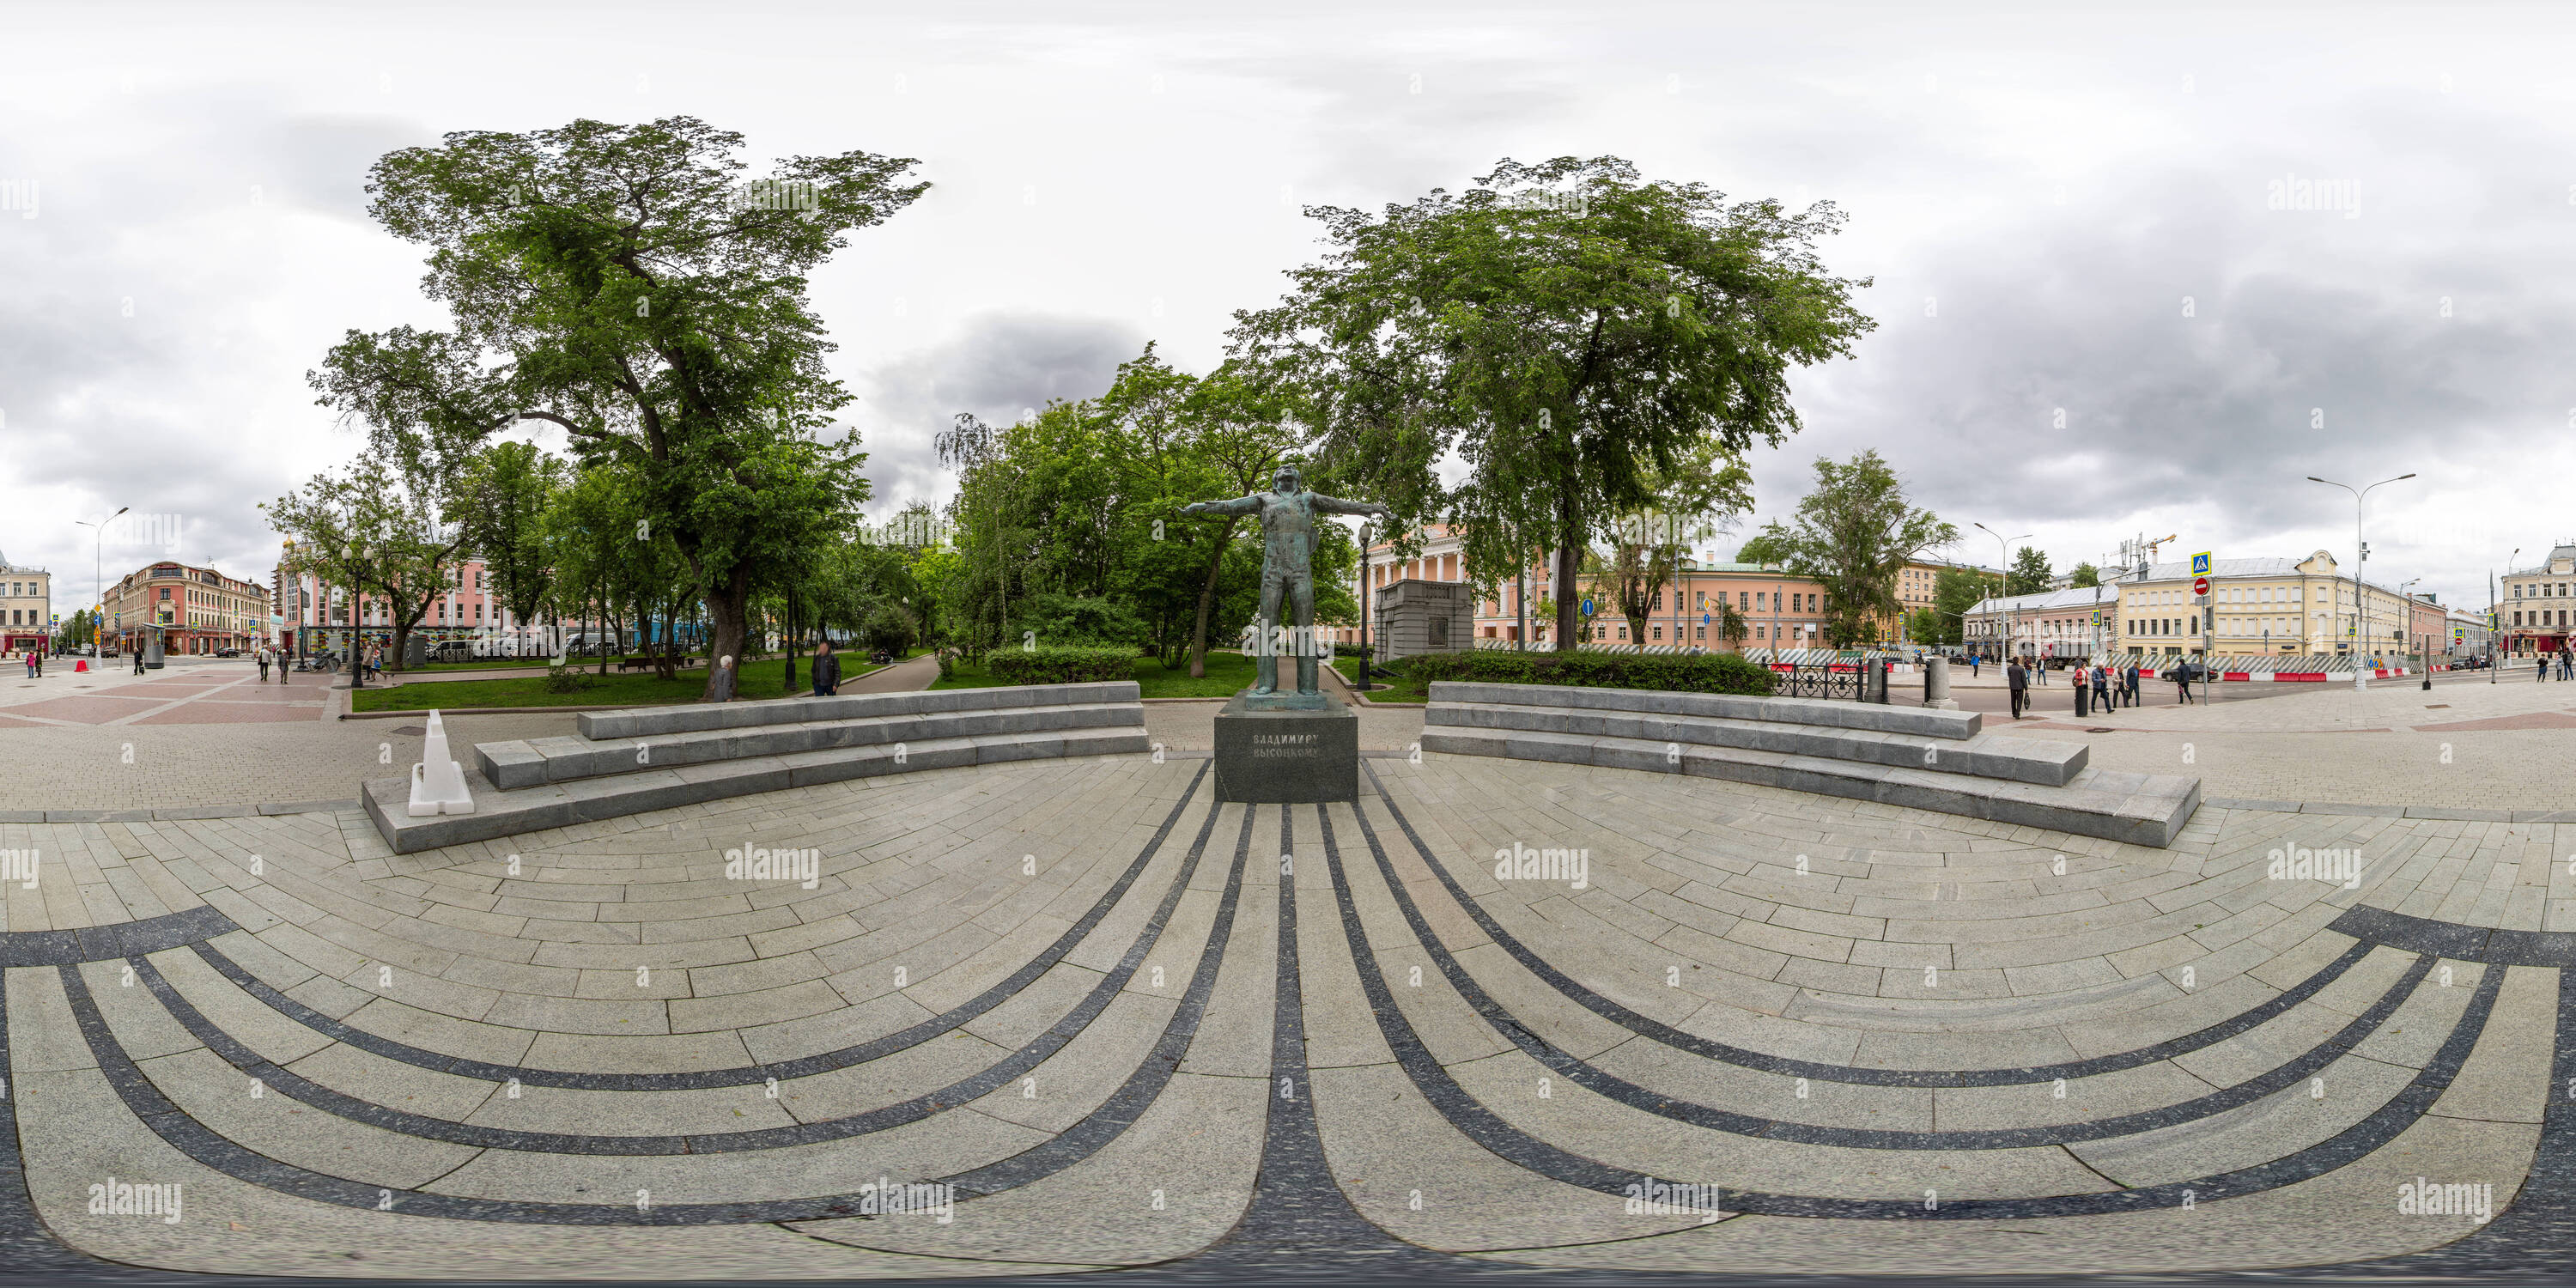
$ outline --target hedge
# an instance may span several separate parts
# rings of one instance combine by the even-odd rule
[[[1767,696],[1773,692],[1773,672],[1732,652],[1701,655],[1525,652],[1506,650],[1478,650],[1463,652],[1421,654],[1404,659],[1406,677],[1427,686],[1438,681],[1535,684]]]
[[[986,654],[985,667],[991,674],[1011,685],[1030,685],[1122,681],[1136,679],[1137,650],[1133,646],[1103,647],[1056,646],[1033,649],[1000,649]]]

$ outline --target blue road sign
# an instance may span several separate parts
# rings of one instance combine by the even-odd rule
[[[2212,557],[2210,552],[2202,552],[2192,555],[2192,561],[2191,574],[2196,577],[2207,575],[2211,572]]]
[[[1587,597],[1581,601],[1581,610],[1583,614],[1588,616],[1593,614],[1594,610],[1594,601]]]

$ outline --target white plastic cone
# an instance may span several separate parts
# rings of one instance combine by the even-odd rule
[[[422,762],[413,767],[408,814],[415,817],[474,813],[475,805],[458,764],[451,758],[440,712],[432,710],[427,724]]]

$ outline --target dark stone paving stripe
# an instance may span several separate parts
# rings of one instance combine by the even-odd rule
[[[2451,958],[2507,966],[2576,966],[2576,932],[2549,932],[2494,929],[2437,921],[2358,904],[2340,915],[2330,928],[2370,941]]]
[[[957,1188],[959,1200],[994,1194],[1041,1180],[1081,1161],[1119,1137],[1150,1108],[1186,1056],[1204,1016],[1230,937],[1241,890],[1251,832],[1251,811],[1247,811],[1225,890],[1192,980],[1153,1051],[1102,1105],[1049,1141],[984,1167],[942,1179]],[[1150,946],[1140,941],[1124,968],[1131,976]],[[1204,829],[1193,852],[1193,871],[1208,836]],[[1219,811],[1211,808],[1207,828],[1212,829]]]
[[[858,1137],[919,1121],[997,1091],[1037,1066],[1075,1039],[1119,994],[1154,947],[1195,873],[1218,814],[1213,808],[1160,904],[1120,961],[1062,1018],[1011,1055],[964,1079],[907,1100],[839,1118],[783,1126],[722,1133],[617,1136],[504,1129],[447,1120],[390,1108],[318,1084],[257,1054],[203,1016],[142,956],[127,959],[167,1012],[221,1058],[280,1094],[337,1116],[411,1136],[470,1146],[572,1155],[642,1156],[725,1153],[790,1147]]]
[[[482,1199],[386,1188],[309,1170],[269,1158],[216,1133],[179,1110],[138,1066],[109,1029],[76,965],[57,966],[77,1023],[104,1075],[126,1105],[151,1131],[195,1160],[242,1181],[288,1195],[343,1206],[464,1220],[538,1224],[675,1226],[819,1220],[862,1215],[860,1193],[781,1200],[658,1205],[640,1211],[630,1204],[579,1204]],[[900,1110],[910,1122],[997,1089],[1037,1062],[1029,1053],[1059,1049],[1099,1012],[1143,959],[1194,871],[1218,812],[1212,807],[1189,862],[1135,948],[1083,1004],[1011,1060],[933,1095],[840,1121],[874,1120]],[[646,1138],[562,1137],[569,1141],[684,1140],[688,1150],[574,1149],[555,1152],[624,1154],[709,1151],[697,1145],[726,1137]],[[1116,1135],[1096,1128],[1088,1141],[1093,1150]],[[879,1122],[868,1130],[880,1130],[895,1123]],[[725,1136],[773,1135],[768,1131]],[[285,1072],[262,1060],[271,1072]],[[982,1089],[961,1094],[971,1084]],[[838,1138],[830,1133],[810,1140]]]
[[[69,930],[8,932],[0,935],[0,967],[60,965],[116,958],[194,944],[239,928],[223,913],[209,904],[131,922]]]
[[[2266,1022],[2311,997],[2367,956],[2372,943],[2357,943],[2298,985],[2236,1016],[2196,1032],[2131,1051],[2060,1064],[1976,1070],[1895,1070],[1825,1063],[1778,1056],[1699,1037],[1624,1007],[1564,974],[1510,934],[1450,874],[1411,825],[1372,766],[1362,766],[1373,789],[1425,865],[1458,905],[1498,947],[1563,995],[1613,1023],[1663,1045],[1736,1066],[1816,1081],[1916,1088],[2006,1086],[2094,1076],[2166,1060],[2221,1042]]]
[[[1210,1249],[1174,1268],[1215,1272],[1234,1282],[1276,1282],[1312,1279],[1347,1285],[1353,1276],[1400,1275],[1406,1280],[1542,1273],[1423,1249],[1391,1238],[1357,1211],[1335,1178],[1315,1120],[1304,1027],[1294,863],[1283,864],[1278,891],[1272,1061],[1262,1156],[1253,1196],[1236,1228]],[[1292,806],[1246,807],[1246,840],[1257,808],[1280,811],[1280,853],[1294,855]],[[1318,822],[1329,839],[1323,806],[1315,806]]]
[[[2565,1276],[2576,1272],[2576,971],[2560,970],[2553,1067],[2535,1163],[2509,1204],[2484,1226],[2454,1243],[2423,1252],[2343,1267],[2324,1268],[2342,1277],[2403,1276],[2411,1280],[2463,1277],[2502,1270],[2527,1274]],[[2441,1182],[2475,1182],[2488,1178],[2443,1176]]]
[[[1797,1143],[1871,1149],[1988,1150],[2071,1144],[2140,1133],[2205,1118],[2248,1104],[2304,1081],[2353,1049],[2379,1027],[2422,983],[2437,961],[2431,954],[2419,954],[2409,970],[2361,1015],[2298,1057],[2241,1083],[2189,1100],[2110,1118],[2026,1128],[1923,1132],[1835,1127],[1789,1122],[1712,1107],[1655,1092],[1609,1073],[1553,1045],[1517,1021],[1506,1008],[1489,996],[1450,952],[1405,889],[1364,814],[1359,823],[1389,893],[1416,940],[1463,999],[1500,1036],[1555,1073],[1608,1098],[1658,1116],[1732,1134]]]
[[[895,1033],[854,1046],[770,1064],[729,1069],[669,1073],[623,1074],[558,1071],[495,1063],[431,1051],[363,1030],[324,1014],[283,994],[205,942],[193,944],[194,951],[238,986],[282,1014],[334,1040],[416,1067],[499,1083],[516,1079],[524,1086],[603,1090],[687,1090],[763,1084],[772,1076],[782,1081],[838,1070],[906,1050],[963,1025],[1007,1001],[1051,969],[1110,912],[1158,852],[1211,768],[1203,764],[1171,811],[1128,868],[1092,908],[1045,951],[1003,981],[962,1005]]]
[[[1720,1205],[1731,1213],[1842,1219],[1895,1220],[1972,1220],[2021,1219],[2141,1211],[2240,1197],[2314,1178],[2358,1159],[2384,1145],[2426,1113],[2465,1061],[2490,1013],[2505,973],[2489,969],[2441,1049],[2407,1086],[2363,1121],[2325,1141],[2255,1167],[2199,1179],[2099,1193],[2004,1199],[1940,1197],[1928,1210],[1923,1199],[1845,1199],[1726,1189]],[[1635,1186],[1693,1179],[1648,1176],[1563,1150],[1514,1127],[1474,1098],[1430,1055],[1394,1003],[1370,949],[1328,825],[1324,842],[1355,964],[1382,1033],[1415,1086],[1457,1129],[1493,1153],[1542,1176],[1612,1195],[1632,1196]],[[1362,817],[1362,832],[1383,872],[1393,872],[1375,833]]]

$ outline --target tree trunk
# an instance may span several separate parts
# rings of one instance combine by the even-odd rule
[[[1557,548],[1551,580],[1556,609],[1556,636],[1554,651],[1565,652],[1574,650],[1579,604],[1575,583],[1579,547],[1569,541]]]
[[[1205,678],[1209,623],[1212,612],[1214,591],[1220,574],[1223,557],[1229,545],[1236,521],[1229,517],[1218,531],[1198,599],[1191,643],[1190,673],[1192,678]]]
[[[739,674],[745,644],[750,590],[748,570],[738,568],[723,585],[711,587],[706,606],[711,632],[708,688],[700,700],[711,700],[718,660],[733,657]]]

